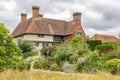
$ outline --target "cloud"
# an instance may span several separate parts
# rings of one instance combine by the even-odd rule
[[[24,12],[28,14],[28,18],[29,16],[30,18],[32,11],[31,7],[34,5],[40,6],[40,13],[43,13],[44,15],[44,17],[59,19],[65,20],[69,21],[72,20],[72,14],[75,12],[82,12],[82,24],[84,29],[87,34],[91,36],[97,33],[104,34],[109,34],[116,35],[120,33],[119,27],[120,29],[120,22],[119,24],[120,18],[120,0],[85,0],[26,0],[28,1],[22,0],[0,0],[0,21],[5,22],[5,23],[12,32],[13,30],[20,21],[20,13]]]

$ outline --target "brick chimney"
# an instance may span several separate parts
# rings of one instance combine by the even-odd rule
[[[81,22],[81,13],[80,12],[76,12],[74,13],[73,14],[73,20],[80,20]]]
[[[21,13],[21,23],[25,21],[26,21],[27,17],[27,14],[25,13]]]
[[[35,18],[39,17],[39,6],[32,6],[32,17]]]

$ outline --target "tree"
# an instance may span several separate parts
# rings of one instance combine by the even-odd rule
[[[18,40],[18,44],[19,48],[23,51],[23,53],[32,51],[32,50],[34,47],[35,43],[31,41],[25,40]]]
[[[120,40],[120,34],[119,32],[118,37]]]
[[[22,59],[20,58],[21,54],[21,51],[13,41],[13,38],[9,31],[4,25],[3,23],[0,23],[0,71],[10,68],[16,68],[22,64]],[[20,64],[18,63],[20,62]]]
[[[23,54],[24,59],[25,58],[36,55],[37,53],[32,52],[33,49],[35,45],[35,43],[31,41],[25,40],[18,40],[18,47],[22,50]]]

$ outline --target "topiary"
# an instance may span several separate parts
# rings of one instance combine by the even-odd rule
[[[108,60],[105,64],[105,68],[113,74],[120,73],[120,59],[110,59],[112,60]]]

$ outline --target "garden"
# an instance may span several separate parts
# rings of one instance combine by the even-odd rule
[[[5,76],[6,73],[13,76],[13,77],[18,76],[13,73],[17,73],[19,77],[20,76],[24,76],[21,74],[24,73],[25,75],[23,80],[26,78],[27,74],[30,75],[39,75],[36,73],[40,73],[40,74],[44,73],[45,75],[50,76],[58,74],[63,77],[65,77],[65,75],[70,75],[70,77],[72,77],[78,75],[78,77],[79,77],[83,74],[89,75],[94,77],[94,74],[98,74],[101,75],[103,71],[104,72],[110,75],[113,75],[112,78],[117,75],[120,75],[120,40],[119,38],[117,42],[111,42],[103,43],[99,40],[92,40],[84,41],[80,36],[76,36],[70,43],[66,44],[59,44],[55,45],[52,47],[48,48],[44,48],[42,49],[38,52],[34,52],[32,51],[35,45],[35,43],[30,41],[23,40],[19,40],[17,44],[14,41],[12,36],[9,31],[4,25],[5,24],[0,23],[0,73],[1,77]],[[50,72],[48,73],[44,72],[45,71],[54,71],[59,73],[57,73]],[[79,78],[78,79],[75,77],[70,79],[75,80],[78,80],[82,78]],[[55,77],[53,78],[48,80],[56,80],[57,76],[55,79]],[[116,80],[119,80],[120,78],[120,77],[117,77]],[[17,79],[9,79],[12,80],[19,80]],[[103,80],[101,77],[99,80]],[[45,70],[43,72],[41,70]],[[33,78],[29,79],[31,80]],[[68,78],[64,79],[66,80]],[[90,79],[93,80],[93,79],[94,78]],[[97,79],[98,78],[94,79],[97,80]],[[35,79],[38,80],[40,79]],[[60,80],[62,79],[57,79]]]

